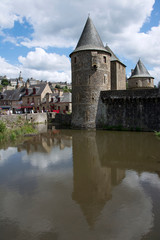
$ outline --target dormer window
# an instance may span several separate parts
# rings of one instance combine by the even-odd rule
[[[53,102],[53,98],[51,98],[51,102]]]
[[[36,88],[33,88],[33,94],[36,94]]]

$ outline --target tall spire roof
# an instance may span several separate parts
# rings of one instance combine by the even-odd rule
[[[99,50],[103,51],[108,52],[105,48],[95,27],[90,17],[89,16],[85,25],[82,33],[78,43],[74,51],[72,52],[75,52],[87,50]]]
[[[137,63],[135,68],[132,73],[130,78],[141,77],[146,77],[153,78],[149,73],[144,65],[140,59],[139,60]]]

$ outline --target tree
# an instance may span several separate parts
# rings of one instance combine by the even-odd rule
[[[55,88],[60,89],[61,88],[59,84],[56,84]]]
[[[4,86],[8,86],[9,85],[9,81],[6,79],[2,79],[1,84]]]

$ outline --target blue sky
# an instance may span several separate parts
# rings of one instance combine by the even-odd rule
[[[151,74],[155,79],[155,85],[160,81],[160,0],[136,0],[132,1],[124,0],[116,0],[112,1],[108,0],[64,0],[63,3],[58,0],[26,0],[25,2],[20,0],[1,0],[0,3],[1,14],[0,19],[0,76],[7,75],[8,78],[17,77],[22,70],[22,76],[26,79],[32,77],[42,80],[55,81],[71,81],[70,62],[69,55],[75,47],[78,41],[89,13],[104,44],[108,44],[109,46],[127,67],[126,71],[128,77],[132,68],[134,68],[139,58],[140,58]]]

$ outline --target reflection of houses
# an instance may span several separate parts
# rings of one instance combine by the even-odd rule
[[[111,199],[111,194],[112,186],[116,185],[125,177],[124,170],[122,170],[105,166],[104,168],[101,163],[96,140],[96,132],[83,132],[82,134],[78,133],[73,135],[73,160],[74,188],[73,192],[72,197],[80,206],[84,214],[89,225],[93,226],[96,220],[99,216],[107,200]]]
[[[69,147],[69,149],[72,145],[72,138],[69,136],[64,135],[59,132],[59,130],[52,131],[49,131],[45,133],[42,133],[26,141],[18,147],[19,152],[20,151],[25,149],[29,155],[29,153],[32,153],[37,152],[46,153],[50,153],[53,148],[58,146],[62,151],[65,147]]]

